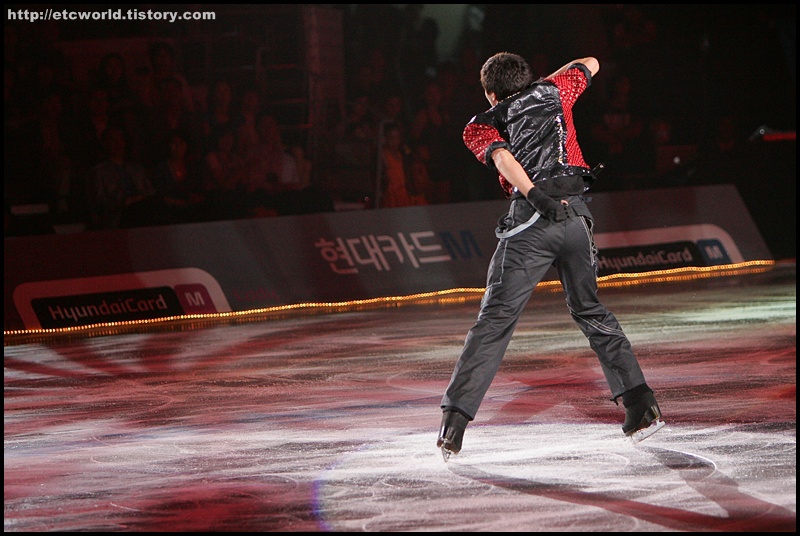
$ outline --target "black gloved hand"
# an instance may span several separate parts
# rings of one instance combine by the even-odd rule
[[[559,222],[566,220],[568,217],[568,206],[557,201],[542,192],[539,188],[533,187],[529,191],[526,197],[529,203],[539,212],[552,221]]]

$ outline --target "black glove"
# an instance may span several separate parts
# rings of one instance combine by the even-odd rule
[[[529,191],[526,197],[528,201],[536,210],[549,219],[556,222],[565,221],[568,217],[568,212],[567,205],[555,200],[544,193],[538,187],[532,187]]]

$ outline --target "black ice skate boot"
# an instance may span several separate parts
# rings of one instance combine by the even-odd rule
[[[651,389],[646,384],[638,386],[623,394],[623,404],[626,409],[626,418],[622,428],[624,434],[630,438],[633,443],[637,443],[652,435],[666,424],[660,420],[662,413]]]
[[[469,420],[465,415],[455,410],[444,410],[437,445],[441,450],[445,462],[449,460],[450,455],[458,454],[461,450],[464,432]]]

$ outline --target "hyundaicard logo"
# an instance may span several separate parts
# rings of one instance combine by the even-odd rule
[[[137,289],[118,292],[113,292],[32,299],[31,305],[40,321],[44,329],[73,327],[101,323],[150,319],[183,315],[184,311],[174,290],[169,287],[157,287],[159,288]]]

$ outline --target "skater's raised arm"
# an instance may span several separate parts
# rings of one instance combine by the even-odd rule
[[[546,77],[546,79],[550,79],[567,71],[571,67],[576,64],[584,65],[588,70],[593,78],[599,71],[600,67],[599,61],[595,58],[591,56],[574,60],[566,64]]]

